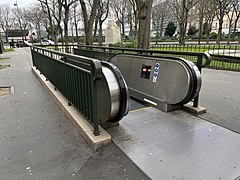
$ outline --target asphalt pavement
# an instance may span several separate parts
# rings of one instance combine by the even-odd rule
[[[214,123],[231,130],[240,133],[240,76],[240,72],[235,72],[220,70],[202,69],[202,78],[203,82],[201,91],[200,92],[200,100],[199,104],[207,109],[207,113],[200,116],[201,118]]]
[[[9,57],[10,59],[0,61],[0,64],[10,64],[9,68],[0,69],[0,87],[7,86],[12,86],[14,90],[13,94],[0,97],[0,179],[5,180],[50,179],[56,180],[67,179],[99,180],[114,179],[124,180],[129,179],[149,179],[114,143],[110,143],[109,145],[94,153],[92,151],[66,118],[57,107],[48,95],[46,91],[31,71],[31,58],[29,48],[19,48],[12,52],[4,53],[3,57]]]

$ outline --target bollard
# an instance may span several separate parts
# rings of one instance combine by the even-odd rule
[[[3,44],[1,38],[0,41],[0,54],[3,54]]]

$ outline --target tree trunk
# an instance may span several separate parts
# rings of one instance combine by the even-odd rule
[[[145,49],[149,49],[150,43],[150,24],[151,16],[152,0],[146,1],[148,2],[143,2],[140,0],[136,0],[137,8],[138,9],[139,21],[138,39],[138,48]]]
[[[202,34],[203,18],[204,18],[202,12],[199,18],[199,32],[198,43],[200,46]]]
[[[207,33],[206,42],[206,44],[209,44],[209,39],[210,33]]]
[[[89,17],[88,15],[85,2],[83,1],[85,0],[80,0],[81,7],[82,9],[82,13],[84,21],[84,27],[86,39],[85,40],[86,45],[91,45],[93,44],[92,37],[92,33],[93,25],[96,14],[97,7],[99,3],[99,0],[94,0],[92,4],[93,4],[90,15]]]
[[[135,22],[134,27],[134,39],[137,39],[138,31],[138,15],[136,11],[134,13],[134,18]]]
[[[185,34],[186,34],[185,30],[185,26],[183,22],[178,26],[180,26],[179,39],[179,44],[181,45],[185,45]]]
[[[41,25],[37,25],[36,29],[37,31],[36,30],[37,36],[39,39],[40,41],[41,39],[41,32],[40,34],[41,30]],[[32,38],[32,40],[33,40],[33,39]]]
[[[78,28],[76,19],[74,19],[74,23],[76,36],[77,42],[79,40],[78,35]]]
[[[228,36],[227,44],[229,44],[231,39],[231,31],[233,19],[233,15],[232,14],[229,20],[229,26],[228,31],[229,29]]]
[[[65,13],[64,26],[64,41],[67,46],[68,43],[68,15],[69,14]]]
[[[98,26],[98,18],[96,18],[94,22],[95,22],[94,26],[95,24],[94,32],[94,36],[97,36]]]
[[[231,22],[229,22],[229,28],[228,37],[227,44],[229,45],[231,38]]]
[[[131,12],[128,14],[128,16],[129,22],[128,20],[129,24],[129,37],[132,39],[134,36],[133,21],[133,18]]]
[[[99,46],[102,46],[103,41],[102,38],[103,37],[102,26],[103,22],[99,22],[99,28],[98,32],[99,38],[98,37],[99,41]]]
[[[164,20],[164,16],[162,16],[160,23],[160,28],[159,32],[160,36],[159,37],[162,42],[163,36],[163,26]]]
[[[125,25],[123,20],[122,27],[122,39],[126,38],[125,37]]]
[[[6,42],[9,43],[9,36],[8,38],[9,34],[9,30],[7,28],[6,33]]]
[[[222,29],[223,21],[223,17],[222,15],[219,21],[219,25],[218,32],[217,39],[216,43],[219,44],[220,44],[220,42],[222,38]]]
[[[124,22],[125,16],[123,14],[121,22],[123,23],[121,23],[122,29],[122,41],[125,37],[125,20]]]
[[[237,24],[240,17],[240,13],[239,13],[236,18],[234,22],[234,25],[233,34],[235,34],[237,28]],[[233,41],[235,37],[233,35],[232,39]]]

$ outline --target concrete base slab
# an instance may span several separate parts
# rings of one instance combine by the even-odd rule
[[[222,179],[233,180],[239,176],[240,158],[240,135],[214,124],[208,122],[181,110],[165,113],[153,107],[139,109],[138,111],[132,111],[120,121],[120,125],[119,126],[108,129],[108,131],[112,136],[112,141],[145,173],[153,180],[157,180],[161,179],[166,180],[180,179],[189,180],[196,179],[213,180]]]
[[[200,106],[196,107],[195,106],[194,108],[192,103],[188,103],[186,104],[181,108],[184,110],[193,114],[198,115],[206,113],[206,108]]]
[[[31,67],[32,71],[39,80],[48,91],[51,97],[56,104],[59,108],[66,116],[79,133],[87,143],[93,151],[95,151],[107,144],[111,141],[111,135],[104,130],[104,129],[100,127],[100,135],[96,137],[93,133],[93,128],[89,122],[72,106],[69,106],[67,100],[59,91],[55,90],[53,85],[50,81],[46,81],[46,80],[45,76],[38,71],[35,67]]]

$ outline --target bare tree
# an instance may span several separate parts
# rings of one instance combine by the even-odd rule
[[[202,35],[203,25],[203,21],[206,14],[206,0],[199,0],[199,3],[197,4],[198,12],[199,20],[198,24],[199,22],[198,37],[198,44],[200,44]]]
[[[228,45],[231,39],[231,33],[233,28],[234,22],[234,14],[235,16],[234,9],[235,3],[239,3],[237,1],[233,1],[229,4],[228,9],[229,9],[227,14],[228,22],[228,39],[227,41]]]
[[[0,23],[1,27],[4,32],[6,37],[6,41],[9,42],[9,38],[8,37],[9,31],[14,24],[16,20],[16,19],[13,13],[12,14],[12,10],[9,5],[5,4],[6,5],[1,5],[0,8]]]
[[[220,42],[222,38],[222,33],[223,23],[223,19],[226,14],[228,14],[229,10],[229,6],[232,0],[215,0],[216,12],[217,18],[219,23],[218,30],[218,34],[216,42],[218,44],[220,44]]]
[[[37,0],[40,2],[41,6],[42,9],[45,14],[47,14],[48,23],[47,21],[46,23],[46,27],[50,35],[54,37],[53,38],[56,45],[57,43],[57,38],[58,28],[56,28],[57,26],[55,20],[57,18],[54,18],[55,14],[54,15],[52,14],[55,13],[54,8],[55,10],[56,2],[53,0]],[[48,24],[50,28],[50,30],[48,30],[48,29]]]
[[[129,37],[132,38],[134,37],[134,23],[133,12],[132,7],[133,6],[129,5],[127,7],[127,21],[129,25]]]
[[[157,4],[153,7],[152,14],[152,19],[153,25],[155,28],[156,32],[156,36],[157,40],[159,37],[161,41],[162,40],[163,34],[163,29],[164,31],[163,27],[165,19],[167,16],[169,12],[169,7],[167,3],[165,2],[158,2],[158,4]]]
[[[139,26],[138,31],[138,48],[147,49],[149,48],[150,44],[150,26],[151,16],[152,4],[152,0],[144,1],[146,0],[135,0],[137,6],[138,14],[138,22]]]
[[[28,23],[28,21],[26,19],[25,12],[26,12],[25,8],[19,8],[17,3],[16,5],[15,3],[16,9],[13,9],[13,12],[17,21],[17,23],[16,23],[19,29],[20,29],[22,40],[26,39],[26,36],[24,36],[23,31],[24,30],[26,30]]]
[[[102,45],[103,40],[102,35],[103,37],[103,24],[106,19],[107,19],[109,12],[109,1],[111,0],[101,0],[103,1],[99,1],[99,5],[97,10],[97,14],[96,16],[98,20],[99,26],[98,34],[99,36],[99,45]]]
[[[233,31],[233,35],[235,33],[237,28],[237,24],[240,18],[240,1],[238,0],[234,0],[234,2],[235,2],[233,6],[233,10],[235,15],[234,26]],[[233,37],[234,39],[234,36]]]
[[[173,11],[174,12],[178,22],[180,31],[179,36],[179,44],[184,45],[185,43],[185,38],[187,27],[188,17],[190,9],[197,4],[199,0],[170,0],[168,2]]]
[[[74,2],[72,14],[72,18],[75,29],[75,34],[77,38],[78,41],[78,35],[79,37],[78,32],[78,25],[81,20],[81,15],[77,8],[79,8],[80,11],[80,7],[77,5],[80,5],[76,2],[75,4]]]
[[[25,15],[28,22],[32,24],[36,30],[37,36],[40,40],[41,38],[41,31],[42,27],[44,24],[45,19],[45,15],[41,8],[38,8],[42,6],[38,3],[34,3],[36,4],[32,4],[27,10]]]
[[[60,34],[62,42],[63,45],[64,42],[63,29],[61,25],[63,18],[63,6],[61,2],[59,2],[64,0],[52,0],[52,2],[51,13],[54,19],[53,20],[55,21],[53,21],[55,25],[54,26],[54,33],[55,45],[57,42],[57,36],[59,32]]]
[[[64,11],[63,15],[64,17],[63,16],[64,32],[64,38],[65,44],[68,44],[68,27],[70,16],[69,18],[70,12],[70,10],[71,6],[78,0],[58,0],[59,5],[62,10],[63,7]]]
[[[96,12],[98,4],[99,6],[99,1],[101,0],[93,0],[92,5],[91,7],[89,4],[90,14],[87,10],[87,7],[85,1],[83,0],[79,0],[81,5],[82,13],[84,24],[84,28],[86,39],[86,45],[91,45],[93,44],[92,37],[92,33],[94,20],[96,16]]]
[[[209,42],[209,36],[210,34],[213,21],[216,15],[216,9],[214,1],[216,0],[209,0],[204,3],[206,3],[205,16],[205,22],[207,26],[207,33],[206,31],[207,39],[207,45]]]
[[[125,35],[125,28],[126,16],[127,4],[127,0],[114,0],[113,2],[113,6],[117,19],[117,24],[120,25],[121,29],[121,34],[123,38]]]
[[[134,17],[130,20],[129,18],[130,28],[130,32],[133,31],[133,35],[134,39],[137,39],[138,29],[138,15],[137,6],[135,0],[129,0],[130,5],[127,7],[131,7],[131,16],[132,16]],[[130,37],[132,36],[131,34]]]

